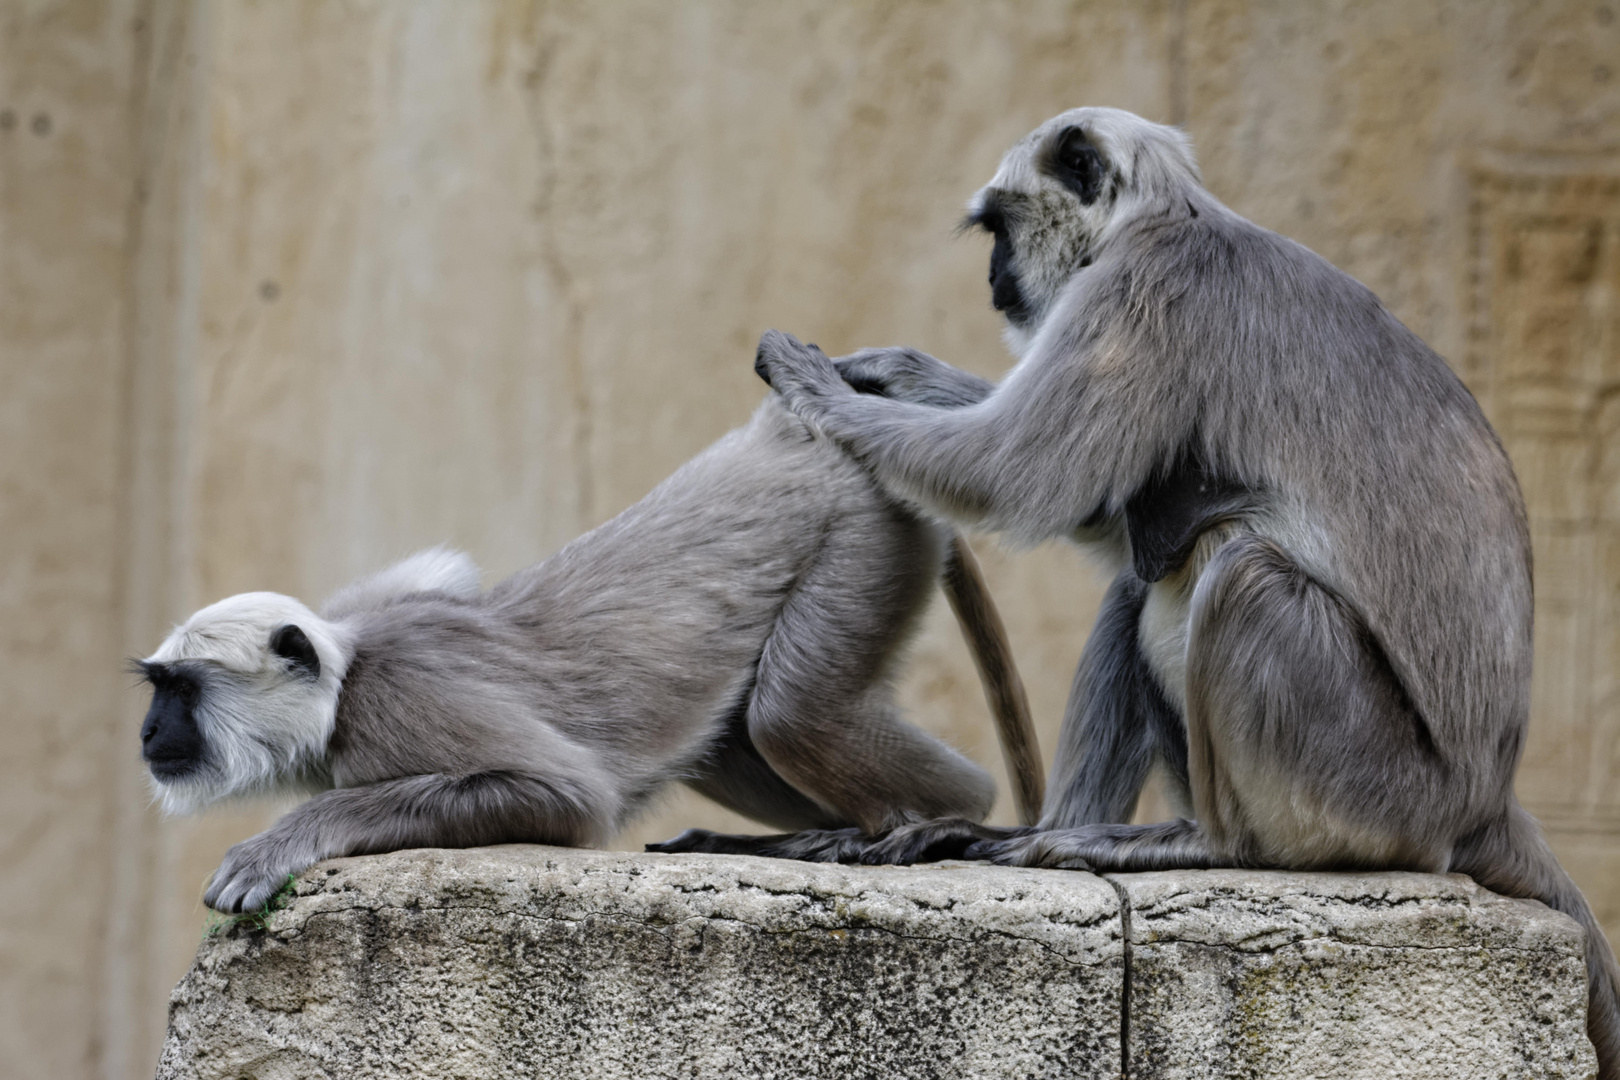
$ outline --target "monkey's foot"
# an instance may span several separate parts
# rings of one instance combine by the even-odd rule
[[[741,854],[815,862],[878,865],[902,865],[974,857],[969,850],[987,843],[1010,840],[1032,832],[1030,826],[1000,827],[982,825],[965,819],[936,819],[897,827],[880,834],[867,834],[854,827],[760,836],[717,833],[701,829],[690,829],[671,840],[645,845],[648,852]]]
[[[1123,872],[1177,869],[1203,869],[1232,864],[1214,856],[1195,821],[1180,819],[1146,825],[1099,824],[1067,829],[1040,831],[1004,840],[979,842],[971,846],[963,857],[1013,866]]]
[[[974,861],[987,861],[1000,865],[1011,866],[1091,870],[1092,866],[1079,852],[1082,845],[1064,842],[1062,833],[1045,832],[999,840],[989,840],[973,843],[964,853],[964,858]]]
[[[689,829],[671,840],[644,845],[648,852],[741,854],[816,862],[858,863],[866,838],[857,827],[828,830],[808,830],[803,832],[760,836],[717,833],[702,829]]]
[[[869,837],[859,858],[860,863],[871,865],[901,865],[967,858],[970,847],[982,842],[991,842],[1021,835],[1030,831],[1028,826],[999,827],[983,825],[966,819],[936,819],[899,826],[877,836]]]

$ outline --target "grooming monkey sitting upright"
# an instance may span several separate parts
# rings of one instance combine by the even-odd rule
[[[266,592],[237,595],[195,613],[138,666],[154,691],[142,733],[143,753],[166,808],[186,811],[229,797],[292,789],[318,793],[268,830],[231,848],[204,897],[213,909],[242,912],[262,906],[290,875],[325,857],[431,846],[457,847],[520,841],[581,845],[606,840],[667,781],[680,780],[747,816],[782,828],[839,827],[871,831],[937,815],[985,816],[995,789],[984,770],[899,716],[890,685],[898,653],[917,623],[945,560],[947,586],[986,672],[1017,686],[1004,636],[968,554],[937,527],[885,496],[863,469],[821,442],[773,400],[628,510],[540,563],[480,593],[477,570],[465,555],[427,551],[338,592],[319,615],[291,597]],[[1018,753],[1033,755],[1027,712],[1002,710],[1003,736],[1030,740]]]
[[[1573,916],[1586,928],[1591,1032],[1605,1078],[1620,1077],[1615,960],[1589,907],[1512,793],[1529,713],[1532,605],[1530,547],[1524,505],[1508,459],[1473,398],[1443,362],[1357,282],[1305,248],[1239,217],[1204,189],[1185,136],[1115,109],[1078,109],[1047,122],[1012,149],[970,207],[970,220],[994,236],[989,281],[1019,363],[995,386],[908,349],[867,350],[835,365],[814,348],[772,331],[761,342],[756,367],[795,412],[898,493],[949,517],[1033,540],[1064,535],[1110,559],[1117,573],[1080,664],[1038,829],[1000,830],[949,822],[905,826],[862,843],[811,834],[785,840],[689,835],[681,847],[889,861],[958,856],[1024,865],[1126,870],[1223,866],[1455,870],[1507,895],[1535,898]],[[1153,759],[1161,760],[1196,820],[1127,826]]]

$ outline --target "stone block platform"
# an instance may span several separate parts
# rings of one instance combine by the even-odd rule
[[[1459,876],[1190,872],[1107,876],[949,864],[911,868],[818,866],[739,857],[640,855],[512,846],[458,851],[414,851],[322,863],[301,877],[291,903],[265,920],[238,922],[207,939],[173,997],[159,1080],[289,1080],[308,1077],[619,1078],[648,1078],[1267,1077],[1587,1078],[1596,1070],[1584,1031],[1585,989],[1578,927],[1540,904],[1499,898]]]

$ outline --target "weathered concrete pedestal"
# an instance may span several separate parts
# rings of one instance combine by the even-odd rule
[[[240,924],[207,940],[174,996],[159,1078],[445,1077],[488,1078],[700,1078],[1095,1077],[1446,1077],[1591,1077],[1595,1063],[1584,1033],[1585,976],[1576,924],[1538,904],[1500,899],[1460,877],[1204,872],[1101,876],[949,864],[914,868],[826,867],[733,857],[634,855],[518,846],[462,851],[419,851],[325,863],[303,876],[295,900],[260,929]]]

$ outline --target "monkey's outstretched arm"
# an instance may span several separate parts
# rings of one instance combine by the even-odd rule
[[[935,407],[953,408],[976,404],[988,396],[996,386],[990,381],[951,366],[925,353],[905,347],[864,348],[832,362],[844,381],[859,392]]]
[[[325,858],[419,847],[466,847],[513,842],[536,842],[577,845],[597,840],[614,813],[602,793],[589,791],[564,775],[549,777],[495,770],[461,775],[418,775],[322,793],[288,813],[270,829],[232,847],[214,875],[203,900],[211,908],[228,914],[262,908],[290,876]]]
[[[1063,360],[1020,368],[977,405],[945,410],[856,392],[820,350],[773,330],[761,338],[755,368],[801,418],[866,464],[892,489],[954,518],[1035,540],[1067,533],[1103,515],[1121,511],[1124,499],[1169,458],[1190,432],[1187,388],[1172,385],[1168,392],[1142,393],[1139,388],[1163,379],[1125,364],[1091,365]]]

